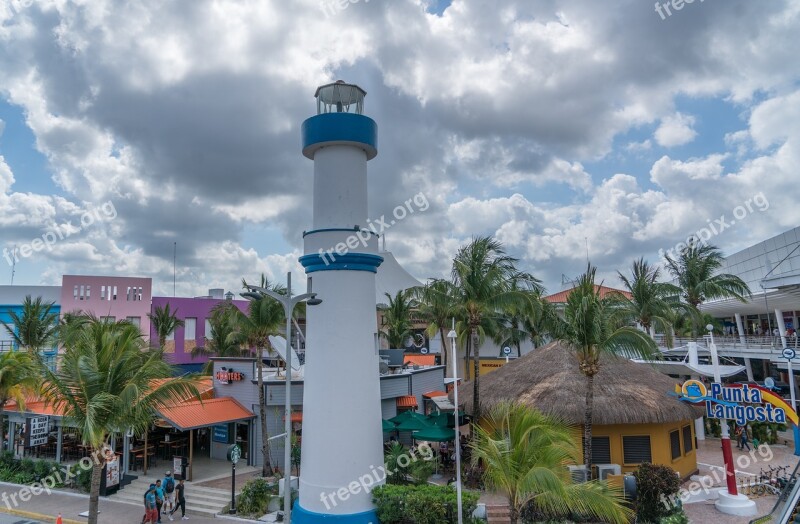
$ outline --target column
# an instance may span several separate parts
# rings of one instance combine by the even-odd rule
[[[9,419],[9,435],[8,450],[12,452],[16,457],[16,422],[14,422]]]
[[[744,345],[746,345],[746,337],[745,333],[742,319],[741,314],[735,312],[735,320],[740,341]]]
[[[775,309],[776,323],[778,328],[780,332],[780,337],[782,349],[787,347],[787,340],[785,334],[786,329],[782,310],[778,309]]]
[[[695,428],[695,434],[698,441],[705,441],[705,433],[704,418],[700,417],[694,420]]]
[[[63,440],[63,419],[59,423],[57,427],[57,443],[55,461],[60,464],[62,458]]]
[[[753,382],[754,380],[753,372],[752,370],[751,359],[747,358],[744,358],[744,362],[746,370],[748,383],[749,382]]]

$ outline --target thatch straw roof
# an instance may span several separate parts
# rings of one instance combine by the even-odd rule
[[[480,377],[480,400],[483,411],[504,401],[519,402],[549,414],[557,415],[571,424],[582,424],[585,410],[585,377],[579,370],[576,355],[562,344],[554,342],[513,361],[494,371]],[[604,356],[601,360],[601,371],[595,376],[593,421],[596,425],[663,423],[697,418],[702,415],[702,411],[669,395],[679,381],[661,373],[646,364],[638,364],[622,357]],[[461,385],[459,389],[459,402],[471,412],[473,397],[473,381]]]

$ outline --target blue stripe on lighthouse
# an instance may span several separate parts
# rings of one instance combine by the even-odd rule
[[[319,254],[310,254],[299,257],[299,260],[305,269],[307,274],[319,271],[344,270],[357,271],[364,271],[377,273],[377,269],[383,261],[383,257],[377,255],[360,253],[347,253],[340,255],[334,252],[326,253]]]
[[[374,120],[366,116],[352,113],[323,113],[309,118],[303,122],[301,130],[303,154],[312,160],[314,152],[321,147],[331,143],[348,143],[361,146],[367,154],[367,160],[374,158],[377,154],[377,125]]]
[[[323,514],[309,511],[303,508],[298,501],[294,506],[291,517],[292,524],[378,524],[377,512],[373,510],[352,514]]]

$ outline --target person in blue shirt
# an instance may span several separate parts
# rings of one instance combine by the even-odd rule
[[[157,479],[155,487],[155,491],[157,512],[157,523],[161,524],[161,510],[164,500],[164,492],[162,486],[162,481]]]
[[[144,497],[145,515],[141,523],[155,524],[158,518],[157,509],[157,498],[155,490],[157,485],[151,484],[148,490],[145,492]]]
[[[165,513],[169,516],[169,520],[173,521],[172,514],[176,508],[175,503],[175,492],[176,482],[172,475],[171,471],[167,470],[161,485],[164,493],[164,503],[163,508]]]

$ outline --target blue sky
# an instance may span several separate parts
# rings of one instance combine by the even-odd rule
[[[172,291],[172,242],[178,242],[179,293],[198,296],[211,287],[238,289],[241,278],[280,277],[290,270],[300,279],[301,231],[308,229],[312,165],[299,152],[299,124],[314,113],[314,87],[341,78],[367,89],[366,112],[379,123],[379,156],[369,164],[370,218],[385,214],[413,195],[424,194],[431,207],[400,222],[387,233],[388,244],[402,264],[418,278],[446,275],[455,250],[474,235],[493,235],[553,292],[561,289],[561,274],[577,275],[585,265],[586,251],[609,283],[639,255],[657,262],[659,253],[757,194],[770,203],[711,241],[728,254],[795,226],[799,223],[797,173],[800,166],[800,74],[794,54],[800,33],[800,15],[789,0],[765,4],[744,0],[696,4],[662,21],[649,4],[627,0],[608,10],[589,0],[505,1],[378,1],[350,3],[345,10],[322,13],[316,2],[263,2],[232,5],[198,1],[185,8],[148,0],[133,5],[108,0],[82,5],[44,0],[17,8],[0,7],[0,223],[4,250],[78,223],[88,210],[111,204],[116,212],[19,261],[15,283],[57,284],[64,273],[152,276],[156,293]],[[10,281],[10,267],[0,275],[2,285]]]

